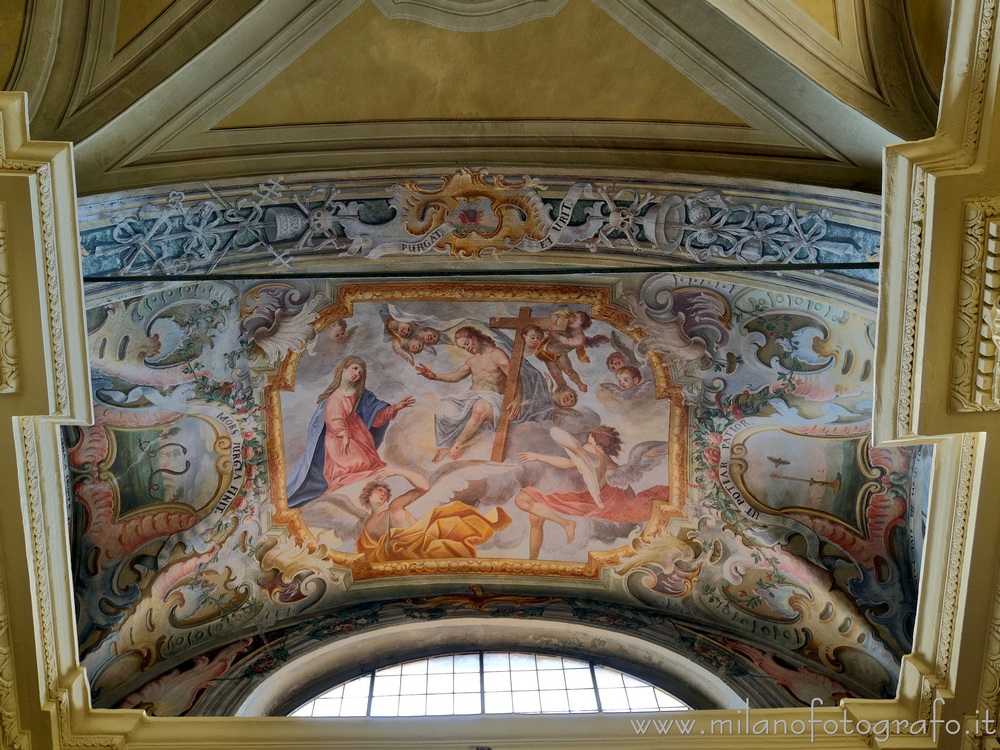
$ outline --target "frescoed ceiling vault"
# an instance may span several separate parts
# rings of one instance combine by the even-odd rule
[[[96,708],[142,708],[157,716],[231,714],[264,680],[340,641],[418,622],[515,621],[623,633],[709,672],[757,707],[894,695],[902,657],[910,651],[932,456],[931,446],[872,447],[882,148],[933,134],[944,43],[934,9],[860,0],[489,1],[172,0],[90,3],[32,0],[0,4],[0,77],[29,96],[33,137],[74,142],[95,423],[64,429],[80,657]]]
[[[182,186],[85,200],[81,217],[96,422],[65,434],[75,498],[74,535],[81,654],[97,706],[143,707],[159,716],[203,712],[224,693],[248,691],[275,670],[336,638],[402,621],[471,616],[533,618],[624,630],[708,668],[765,707],[893,694],[901,656],[910,650],[930,448],[873,448],[870,444],[878,206],[862,195],[739,184],[572,179],[564,175],[507,175],[478,167],[453,171]]]

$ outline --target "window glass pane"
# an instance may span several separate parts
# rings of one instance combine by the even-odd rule
[[[510,670],[535,670],[535,657],[531,654],[525,654],[515,653],[510,655]]]
[[[663,709],[674,710],[684,710],[688,709],[688,706],[673,696],[660,689],[654,689],[659,707]]]
[[[406,675],[405,672],[401,682],[400,695],[422,695],[426,693],[426,688],[427,678],[425,674],[413,675]]]
[[[488,672],[483,675],[484,684],[484,688],[487,693],[499,691],[510,691],[510,674],[507,672]]]
[[[538,681],[535,671],[513,671],[510,676],[512,689],[517,690],[536,690],[538,687]]]
[[[453,695],[435,695],[427,697],[427,715],[451,715],[454,713],[453,704]]]
[[[585,669],[567,669],[564,673],[567,687],[572,688],[593,687],[593,679],[591,675],[589,667]]]
[[[329,699],[325,698],[319,698],[314,703],[313,716],[322,717],[339,717],[342,699],[338,698]]]
[[[562,661],[561,657],[542,655],[536,655],[535,659],[538,670],[562,670]]]
[[[426,674],[427,670],[427,660],[421,660],[402,665],[402,675]]]
[[[484,670],[488,672],[493,671],[501,670],[505,671],[509,669],[509,655],[506,653],[486,653],[484,656]]]
[[[513,710],[517,713],[539,713],[541,710],[538,691],[516,691],[512,693],[513,699]]]
[[[602,710],[606,712],[613,711],[629,711],[629,706],[627,696],[624,688],[599,688]]]
[[[626,688],[630,709],[634,711],[652,710],[656,710],[658,706],[653,689],[654,688],[646,686],[647,687],[630,687]]]
[[[514,709],[514,704],[512,699],[510,693],[486,693],[486,713],[491,714],[506,714],[513,713]]]
[[[364,716],[367,714],[368,700],[367,696],[363,698],[346,698],[342,700],[340,715],[342,717],[355,716]]]
[[[374,696],[399,695],[401,679],[399,676],[383,676],[376,673],[374,687],[372,691]]]
[[[513,710],[512,697],[510,692],[498,692],[494,693],[487,693],[485,696],[485,706],[487,714],[500,713],[511,713]]]
[[[369,692],[371,679],[370,675],[366,675],[349,682],[344,685],[344,696],[348,698],[358,698],[362,697],[367,698]]]
[[[454,713],[458,715],[469,714],[480,714],[482,709],[481,702],[481,698],[478,692],[477,693],[457,694],[454,697]]]
[[[456,693],[479,693],[481,688],[480,676],[478,672],[474,674],[456,674],[454,677],[454,688]]]
[[[541,691],[540,695],[541,703],[541,708],[544,713],[565,713],[569,711],[569,703],[566,691],[561,690],[555,691]]]
[[[434,674],[439,673],[449,673],[453,672],[455,657],[453,656],[446,656],[442,657],[436,657],[428,660],[428,673]]]
[[[480,670],[480,660],[478,654],[463,654],[454,656],[454,668],[456,673],[465,672],[473,672],[478,673]]]
[[[430,674],[427,678],[427,693],[452,693],[454,688],[454,683],[453,674]]]
[[[589,669],[589,664],[586,662],[574,659],[571,659],[566,657],[562,657],[563,663],[564,668],[569,669],[579,668],[580,669]]]
[[[540,689],[561,689],[565,687],[564,673],[561,669],[557,671],[552,670],[548,671],[540,671],[537,675],[538,685]]]
[[[320,698],[339,698],[344,696],[344,690],[345,686],[343,684],[328,691],[320,696]],[[365,679],[367,676],[358,679],[358,681]]]
[[[399,716],[412,716],[425,715],[426,711],[426,695],[405,695],[400,697],[399,702]]]
[[[602,666],[595,665],[594,671],[598,686],[603,687],[624,687],[624,677],[622,673]]]
[[[592,688],[584,690],[572,690],[568,691],[569,708],[571,712],[596,712],[598,708],[595,694]]]
[[[312,716],[312,712],[314,707],[314,703],[312,701],[302,706],[290,713],[289,716],[293,716],[298,717],[302,716],[307,717]]]
[[[376,675],[400,675],[402,672],[402,665],[399,664],[383,668],[376,671]]]
[[[399,696],[383,696],[381,697],[373,697],[372,701],[371,716],[398,716]]]

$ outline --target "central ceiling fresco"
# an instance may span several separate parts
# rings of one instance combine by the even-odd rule
[[[931,448],[873,448],[871,444],[879,206],[860,194],[755,184],[513,175],[477,170],[204,184],[91,198],[80,209],[96,423],[64,432],[74,492],[72,527],[81,655],[98,707],[144,707],[156,716],[234,712],[245,695],[275,671],[332,641],[392,624],[461,617],[538,619],[628,632],[712,671],[754,705],[773,706],[893,695],[902,655],[910,651]]]

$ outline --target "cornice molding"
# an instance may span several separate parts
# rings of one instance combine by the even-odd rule
[[[833,36],[791,0],[707,0],[714,6],[769,46],[772,50],[846,103],[864,112],[888,129],[909,140],[923,137],[932,131],[935,106],[932,93],[921,86],[923,74],[904,29],[906,22],[905,15],[884,5],[863,0],[835,0],[839,36]],[[891,84],[900,78],[913,82],[908,87]]]
[[[917,355],[922,351],[918,333],[925,297],[931,283],[927,273],[930,250],[925,224],[926,214],[937,206],[926,204],[932,199],[933,183],[937,175],[975,169],[983,128],[983,114],[992,63],[997,0],[977,0],[975,20],[976,36],[974,44],[963,48],[970,55],[966,65],[953,61],[947,74],[958,102],[954,108],[966,114],[960,122],[944,114],[938,137],[925,143],[889,148],[885,173],[886,189],[907,190],[909,198],[905,219],[897,208],[887,205],[883,243],[906,242],[905,260],[894,269],[883,268],[884,299],[891,300],[902,319],[895,363],[896,374],[893,437],[903,438],[917,434]],[[980,331],[980,320],[989,317],[995,294],[987,290],[986,266],[993,251],[985,249],[987,215],[995,212],[996,201],[984,199],[967,202],[966,228],[964,233],[961,289],[956,312],[957,340],[953,357],[952,404],[963,410],[983,410],[994,396],[985,397],[983,388],[992,391],[993,374],[988,374],[988,385],[977,374],[995,360],[990,323]],[[954,39],[963,24],[955,21],[952,32]],[[970,16],[956,16],[967,28]],[[977,346],[988,338],[989,345]]]
[[[110,12],[105,9],[77,22],[105,41],[90,41],[67,57],[83,57],[85,70],[66,72],[69,83],[47,95],[41,120],[52,135],[76,139],[82,192],[100,192],[155,183],[325,169],[396,168],[415,164],[494,163],[608,166],[664,170],[693,170],[761,176],[798,182],[817,180],[843,186],[874,185],[882,146],[893,138],[884,128],[850,108],[708,4],[690,2],[668,7],[634,0],[598,0],[599,7],[742,119],[748,125],[558,120],[337,122],[297,125],[294,112],[284,127],[218,128],[219,124],[351,13],[358,3],[292,5],[266,0],[250,8],[195,53],[197,64],[183,56],[186,17],[216,11],[191,0],[164,14],[121,53],[107,61]],[[489,2],[474,4],[498,19],[508,12],[518,19],[553,11],[560,3]],[[437,14],[457,3],[408,0],[398,8]],[[155,81],[148,70],[152,54],[167,59]],[[129,90],[142,92],[133,102],[118,101]],[[747,57],[755,58],[753,78],[744,70]],[[165,50],[145,51],[143,46],[161,42]]]
[[[508,28],[536,19],[553,17],[566,4],[565,0],[374,0],[372,1],[387,18],[417,20],[442,28],[461,31],[489,31]]]
[[[967,163],[971,163],[978,148],[983,128],[983,114],[988,93],[988,78],[993,62],[993,45],[997,16],[997,0],[981,0],[978,29],[976,35],[976,45],[970,79],[970,89],[962,149]]]

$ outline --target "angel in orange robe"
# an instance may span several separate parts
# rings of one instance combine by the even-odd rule
[[[419,473],[399,468],[381,470],[374,480],[365,485],[359,497],[360,503],[371,512],[361,529],[356,548],[369,562],[476,557],[476,546],[485,542],[496,532],[508,526],[512,519],[500,508],[496,508],[488,515],[482,515],[466,503],[455,501],[434,508],[419,521],[406,508],[430,489],[429,481]],[[389,486],[383,480],[392,475],[403,476],[415,488],[392,499]]]

